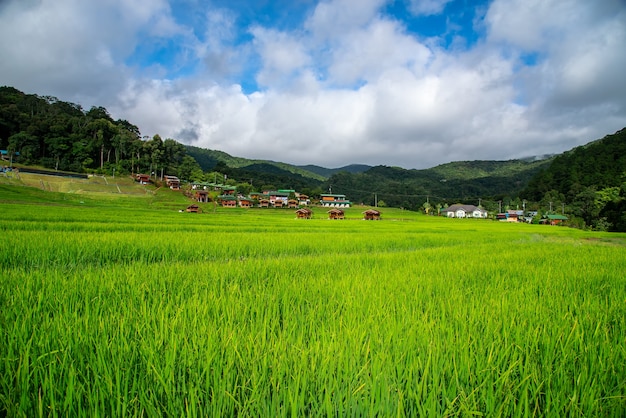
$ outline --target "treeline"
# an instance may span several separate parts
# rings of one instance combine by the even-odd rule
[[[115,170],[118,174],[144,172],[165,173],[187,179],[202,173],[196,161],[187,155],[184,146],[171,138],[163,140],[157,135],[151,138],[142,137],[138,127],[124,119],[114,120],[104,107],[93,107],[86,112],[79,105],[59,100],[55,97],[26,94],[13,87],[0,87],[0,149],[7,150],[10,156],[19,154],[19,162],[28,165],[36,165],[58,170],[77,172],[111,173]]]

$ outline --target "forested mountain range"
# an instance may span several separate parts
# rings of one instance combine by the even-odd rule
[[[415,210],[423,208],[425,203],[434,207],[438,204],[442,206],[459,202],[486,205],[502,199],[513,200],[539,170],[550,164],[550,159],[534,161],[515,160],[505,161],[468,161],[448,163],[428,169],[416,170],[409,170],[397,167],[376,166],[362,173],[337,173],[328,180],[328,184],[335,190],[340,190],[356,201],[371,204],[376,200],[383,200],[387,205]]]
[[[578,147],[554,157],[553,162],[531,179],[520,195],[524,198],[536,201],[550,201],[553,205],[568,204],[571,213],[581,218],[587,226],[593,226],[598,229],[626,231],[626,128],[612,134]]]
[[[313,196],[326,192],[344,194],[355,203],[375,204],[427,211],[455,203],[479,204],[491,212],[521,206],[542,211],[560,209],[571,215],[580,226],[589,226],[599,229],[626,230],[626,129],[556,156],[505,161],[471,161],[453,162],[422,170],[383,166],[354,165],[333,169],[310,165],[297,166],[281,162],[234,157],[222,151],[204,149],[179,143],[174,139],[142,136],[137,126],[126,120],[114,120],[104,107],[93,107],[86,112],[80,105],[61,101],[54,97],[26,94],[12,87],[0,87],[0,148],[18,157],[15,161],[22,164],[75,172],[112,173],[152,172],[179,176],[183,181],[225,181],[245,191],[272,187],[298,190]]]

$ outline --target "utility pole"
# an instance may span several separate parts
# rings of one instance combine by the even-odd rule
[[[379,207],[377,205],[377,193],[375,193],[375,207]]]
[[[550,210],[549,208],[550,212],[552,212],[552,202],[549,202],[550,206]]]

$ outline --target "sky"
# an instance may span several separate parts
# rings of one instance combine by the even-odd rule
[[[114,119],[125,119],[136,125],[143,135],[171,138],[185,144],[227,152],[233,156],[336,168],[351,164],[387,165],[408,168],[427,168],[451,161],[512,159],[563,152],[626,127],[626,0],[58,0],[0,0],[0,85],[12,86],[28,94],[48,95],[89,108],[103,105]]]

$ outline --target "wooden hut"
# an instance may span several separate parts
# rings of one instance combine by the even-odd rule
[[[262,199],[260,200],[259,201],[259,207],[264,208],[262,207],[268,208],[270,203],[271,202],[267,199]]]
[[[309,209],[305,208],[301,208],[296,211],[297,218],[300,219],[310,219],[312,216],[312,211]]]
[[[209,200],[208,195],[208,191],[204,190],[196,190],[195,195],[195,199],[199,202],[204,203],[208,203]]]
[[[344,211],[340,209],[332,209],[328,211],[329,217],[329,219],[344,219]]]
[[[168,187],[173,190],[180,190],[180,180],[175,176],[171,176],[165,175],[164,178]]]
[[[372,209],[370,209],[363,212],[364,216],[363,220],[380,220],[381,218],[381,214],[379,211]]]
[[[226,195],[220,195],[219,198],[221,202],[222,207],[226,207],[233,208],[237,206],[237,200],[234,196]]]
[[[149,183],[150,181],[150,175],[146,174],[136,174],[135,178],[140,184],[144,185]]]
[[[243,208],[248,208],[252,207],[253,201],[252,199],[246,198],[239,198],[239,206]]]
[[[288,208],[297,208],[298,206],[298,201],[294,199],[289,199],[287,203]]]
[[[192,204],[186,208],[186,212],[193,213],[199,213],[200,211],[200,209],[198,205]]]

